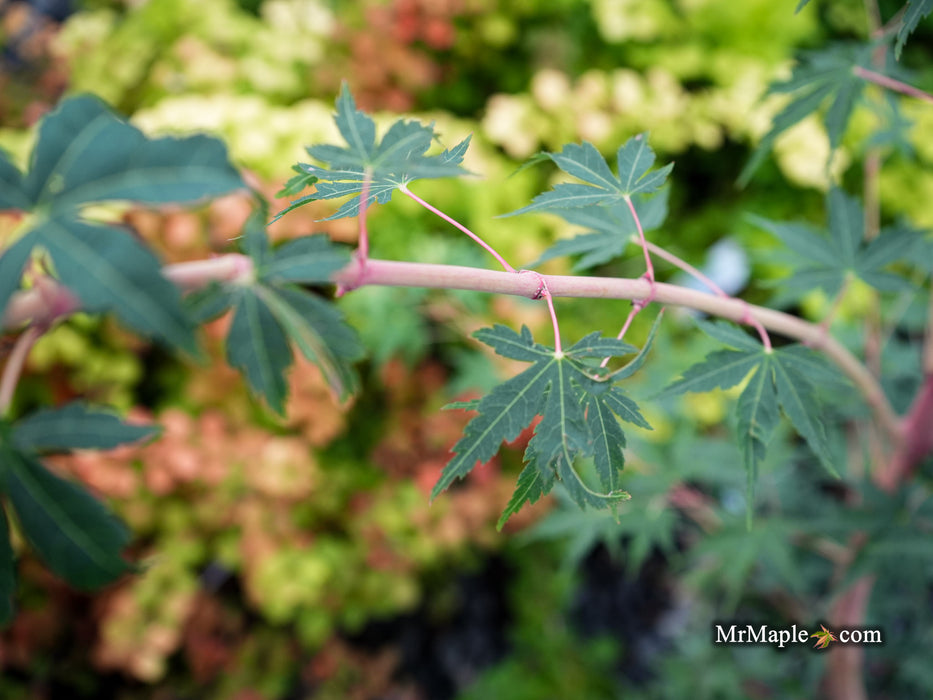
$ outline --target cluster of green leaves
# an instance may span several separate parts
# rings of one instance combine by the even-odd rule
[[[0,315],[22,283],[29,261],[37,260],[75,295],[83,312],[111,312],[134,331],[193,354],[197,352],[195,325],[232,307],[234,313],[227,344],[228,361],[243,372],[251,388],[279,412],[284,411],[285,373],[293,360],[289,340],[321,368],[336,393],[344,397],[354,390],[356,379],[350,363],[362,354],[355,334],[331,303],[300,286],[326,283],[331,273],[349,262],[349,254],[322,236],[301,237],[272,250],[265,231],[266,209],[259,207],[245,228],[242,247],[253,263],[252,278],[211,285],[183,299],[179,289],[162,275],[160,261],[127,229],[87,219],[84,208],[95,203],[125,201],[143,205],[194,203],[245,186],[221,142],[208,136],[150,139],[94,97],[82,96],[66,100],[42,121],[26,174],[0,153],[0,209],[15,209],[30,213],[18,235],[0,257]],[[108,583],[128,569],[120,554],[130,538],[127,532],[85,489],[57,477],[43,467],[38,454],[83,449],[106,449],[150,435],[154,430],[125,425],[115,417],[79,404],[0,422],[0,487],[17,516],[21,531],[51,569],[79,588],[92,588]],[[0,541],[0,592],[3,616],[9,618],[13,579],[13,556],[5,519]]]
[[[876,55],[892,41],[892,35],[887,35],[867,43],[834,44],[820,50],[802,53],[789,78],[772,83],[766,94],[786,94],[794,96],[773,119],[771,128],[762,138],[738,179],[739,184],[745,186],[759,167],[781,134],[829,102],[822,119],[829,138],[831,154],[840,144],[853,113],[863,94],[866,79],[860,75],[858,69],[883,73],[892,77],[903,77],[904,71],[895,64],[877,66]],[[900,18],[894,45],[894,58],[899,58],[906,39],[916,28],[920,20],[933,10],[933,0],[909,0]],[[902,147],[906,141],[903,134],[910,125],[900,114],[894,102],[887,102],[891,112],[883,115],[889,123],[888,129],[871,135],[869,145],[878,145],[882,142],[892,142]],[[802,0],[797,9],[801,9],[809,0]]]
[[[5,308],[13,293],[20,287],[24,269],[36,249],[44,250],[57,277],[75,295],[87,312],[113,312],[125,325],[138,332],[194,354],[196,350],[194,327],[183,309],[180,291],[161,274],[161,262],[140,242],[120,227],[89,221],[81,215],[85,206],[101,202],[130,201],[145,205],[195,202],[243,187],[243,180],[229,161],[222,141],[205,136],[151,139],[114,113],[101,101],[88,95],[68,99],[42,120],[26,174],[21,173],[5,154],[0,153],[0,209],[18,209],[32,215],[23,233],[0,255],[0,309]]]
[[[125,229],[88,220],[81,215],[87,204],[127,200],[148,205],[193,202],[243,187],[242,178],[229,162],[223,143],[208,137],[150,139],[111,112],[101,101],[88,95],[68,99],[43,119],[25,175],[0,152],[0,209],[17,209],[30,214],[19,236],[0,255],[0,315],[22,283],[27,264],[41,251],[44,265],[76,296],[85,311],[112,312],[131,329],[191,353],[197,350],[192,321],[183,308],[180,291],[162,275],[159,260]],[[49,472],[41,463],[39,453],[89,449],[106,449],[151,435],[154,430],[122,424],[115,416],[75,404],[0,423],[0,485],[25,537],[51,569],[79,588],[100,587],[128,570],[121,556],[130,534],[86,490]],[[5,519],[0,534],[0,577],[3,619],[10,618],[14,561]]]

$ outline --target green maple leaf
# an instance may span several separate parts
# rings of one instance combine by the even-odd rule
[[[129,532],[103,505],[78,485],[55,475],[43,465],[39,454],[70,452],[77,449],[107,449],[148,438],[157,432],[156,427],[125,424],[114,414],[79,403],[73,403],[59,408],[43,410],[14,422],[0,421],[0,493],[6,500],[5,508],[0,507],[0,624],[9,620],[13,613],[12,598],[15,586],[15,561],[10,543],[8,518],[14,514],[23,535],[50,569],[75,587],[87,590],[109,583],[133,568],[121,555],[129,540]]]
[[[727,389],[737,385],[751,375],[736,404],[736,433],[747,475],[747,519],[750,523],[759,468],[782,411],[791,422],[829,473],[838,478],[824,427],[818,418],[824,412],[816,397],[815,383],[838,386],[839,375],[815,353],[799,345],[792,345],[769,351],[749,336],[723,322],[712,323],[700,322],[700,327],[711,337],[733,348],[715,351],[683,373],[681,377],[657,395],[657,399],[686,392],[706,392],[717,388]]]
[[[916,28],[921,20],[933,11],[933,0],[908,0],[895,43],[895,57],[899,58],[908,37]]]
[[[803,54],[789,79],[772,83],[765,95],[795,92],[795,97],[774,117],[771,128],[762,139],[738,179],[740,186],[744,186],[762,163],[779,135],[831,100],[823,120],[829,137],[831,152],[838,147],[865,84],[864,80],[853,71],[857,67],[871,69],[874,45],[838,44],[826,49]]]
[[[885,271],[885,267],[898,261],[911,260],[923,239],[921,233],[905,225],[884,228],[878,237],[868,243],[864,243],[864,215],[858,200],[847,195],[840,189],[832,188],[827,196],[828,222],[828,237],[807,224],[774,222],[758,217],[752,217],[752,221],[781,239],[794,254],[798,264],[786,283],[789,288],[798,292],[820,286],[831,297],[837,294],[848,278],[855,277],[882,291],[904,291],[912,288],[911,284],[901,276]]]
[[[242,179],[229,162],[223,142],[206,136],[151,139],[112,112],[101,100],[88,96],[68,98],[42,120],[26,174],[22,174],[0,152],[0,209],[14,208],[33,212],[32,226],[0,256],[0,312],[21,284],[23,269],[37,246],[46,251],[59,278],[78,298],[86,311],[113,311],[123,323],[141,333],[195,353],[194,333],[182,308],[180,292],[161,273],[160,261],[124,229],[81,219],[81,208],[97,202],[123,201],[150,204],[195,202],[243,187]]]
[[[503,216],[511,216],[534,211],[551,211],[603,205],[621,204],[627,208],[625,201],[636,195],[647,195],[657,192],[662,186],[673,167],[672,163],[650,172],[655,160],[655,154],[648,144],[648,134],[644,133],[631,138],[617,150],[618,177],[613,173],[606,161],[593,145],[587,142],[565,145],[561,152],[540,154],[535,161],[548,157],[566,173],[581,180],[586,184],[571,183],[555,185],[552,190],[537,195],[529,205]],[[617,212],[612,212],[624,222],[625,217]]]
[[[263,397],[275,411],[284,413],[287,388],[285,376],[294,361],[290,341],[311,361],[319,367],[335,394],[344,399],[355,391],[358,382],[352,363],[362,357],[363,351],[357,336],[336,307],[298,285],[330,284],[330,275],[350,262],[348,250],[336,246],[325,236],[320,234],[294,239],[272,250],[263,223],[266,217],[261,207],[248,221],[241,242],[243,250],[254,262],[254,280],[250,283],[214,284],[186,298],[190,314],[199,321],[215,317],[231,307],[235,311],[226,341],[227,357],[230,364],[241,371],[252,391]]]
[[[825,626],[821,625],[821,631],[813,633],[809,636],[817,638],[817,642],[814,644],[814,648],[826,649],[831,642],[837,641],[836,636],[828,630]]]
[[[624,464],[625,437],[618,419],[650,429],[635,403],[614,383],[602,376],[594,360],[636,353],[637,349],[621,341],[592,333],[561,353],[535,342],[526,326],[520,334],[500,325],[479,330],[474,335],[501,355],[532,364],[526,370],[497,386],[483,398],[467,407],[479,412],[466,427],[463,436],[453,448],[454,456],[445,467],[432,493],[434,498],[457,479],[465,477],[477,464],[488,462],[498,451],[501,443],[511,441],[538,416],[542,416],[524,454],[525,467],[519,478],[517,488],[499,522],[499,527],[526,502],[535,502],[560,480],[572,498],[581,506],[604,507],[629,497],[620,487],[620,473]],[[592,458],[600,485],[598,492],[587,485],[574,468],[575,460],[586,457]]]
[[[588,232],[571,238],[557,241],[528,267],[534,267],[548,260],[568,255],[579,257],[572,267],[573,271],[580,271],[600,265],[621,256],[631,237],[638,230],[630,209],[625,202],[595,205],[583,208],[561,209],[553,211],[569,223],[586,228]],[[659,228],[667,217],[669,188],[663,188],[654,196],[638,195],[631,198],[644,232]]]
[[[314,184],[314,192],[293,202],[285,209],[278,213],[273,221],[296,208],[315,200],[332,199],[361,194],[365,177],[369,177],[367,204],[388,202],[395,190],[417,179],[459,176],[467,173],[461,165],[470,141],[469,136],[453,148],[436,155],[424,155],[437,137],[432,125],[424,125],[414,121],[399,120],[392,124],[382,138],[377,143],[375,123],[368,115],[358,109],[346,83],[337,101],[336,124],[348,146],[318,145],[306,149],[310,156],[329,165],[325,167],[310,164],[299,164],[293,167],[299,174],[289,180],[281,193],[289,195],[297,194],[307,185]],[[358,215],[361,196],[354,196],[340,207],[328,220]]]

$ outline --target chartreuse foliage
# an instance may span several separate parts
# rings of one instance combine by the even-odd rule
[[[326,236],[316,235],[294,239],[272,250],[264,226],[264,211],[260,208],[247,224],[243,239],[243,250],[253,260],[254,278],[248,282],[239,281],[223,285],[215,284],[189,296],[188,303],[194,317],[203,322],[233,307],[234,313],[226,344],[228,362],[241,371],[253,391],[264,398],[274,410],[283,414],[287,390],[285,376],[293,360],[289,341],[293,342],[307,359],[317,364],[333,389],[342,399],[347,397],[356,389],[357,379],[350,363],[361,358],[363,351],[355,332],[347,325],[338,309],[299,285],[326,284],[333,273],[346,265],[350,259],[348,251],[333,245]]]
[[[840,379],[838,373],[811,350],[799,345],[790,345],[769,351],[749,336],[724,322],[700,322],[700,327],[712,338],[732,348],[711,353],[701,362],[687,369],[681,377],[661,392],[657,398],[688,392],[703,392],[734,387],[749,377],[736,404],[736,434],[747,474],[747,514],[750,521],[754,501],[754,491],[759,468],[782,411],[831,475],[838,477],[822,418],[826,411],[817,398],[816,385],[838,386]]]
[[[157,433],[156,427],[125,424],[114,414],[80,403],[74,403],[55,409],[46,409],[16,421],[0,420],[0,489],[4,502],[5,516],[0,514],[0,620],[7,621],[13,612],[12,597],[14,586],[14,559],[9,540],[9,518],[15,516],[21,532],[50,569],[76,587],[87,590],[109,583],[131,568],[120,554],[129,541],[129,532],[102,504],[82,488],[52,473],[42,464],[41,455],[69,452],[76,449],[107,449],[149,438]]]
[[[359,109],[345,84],[337,101],[336,124],[348,146],[316,145],[307,149],[310,156],[330,165],[326,168],[310,164],[300,164],[293,167],[299,174],[290,180],[280,194],[287,196],[297,194],[308,185],[314,184],[314,192],[291,203],[276,218],[311,201],[340,198],[349,195],[361,195],[365,178],[369,178],[367,204],[389,202],[395,190],[416,179],[450,177],[468,173],[460,166],[470,141],[469,136],[453,148],[431,156],[424,155],[436,137],[433,127],[408,120],[399,120],[393,123],[377,144],[375,121]],[[361,196],[354,196],[344,203],[328,220],[358,215]]]

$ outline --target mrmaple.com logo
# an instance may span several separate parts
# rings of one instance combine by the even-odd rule
[[[813,647],[824,649],[836,642],[843,644],[883,644],[882,630],[876,628],[844,629],[834,632],[821,625],[819,630],[812,632],[795,624],[789,628],[774,628],[764,624],[759,625],[747,624],[732,624],[726,625],[716,623],[713,629],[714,644],[767,644],[782,648],[789,644],[806,644],[812,639],[816,640]]]

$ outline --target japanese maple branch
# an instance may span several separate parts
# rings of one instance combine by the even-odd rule
[[[684,306],[739,323],[748,323],[748,319],[754,319],[770,330],[795,339],[827,355],[855,384],[892,440],[899,441],[902,434],[901,423],[876,379],[854,355],[819,326],[783,312],[753,305],[736,298],[721,298],[711,294],[674,285],[640,279],[540,275],[553,297],[624,299],[634,300],[646,298],[654,288],[654,299],[660,303]],[[535,299],[540,293],[540,284],[534,276],[449,265],[369,260],[365,284],[372,285],[457,289],[517,295]],[[353,284],[359,273],[352,262],[332,277],[334,281],[343,284]]]
[[[819,326],[783,312],[753,305],[737,298],[721,298],[716,295],[670,284],[637,279],[528,274],[521,274],[461,266],[368,259],[363,278],[360,260],[354,260],[333,275],[332,281],[343,286],[396,286],[467,290],[541,298],[543,282],[551,297],[619,299],[637,300],[646,298],[654,288],[655,301],[691,308],[739,323],[748,323],[752,318],[771,331],[796,339],[826,355],[853,381],[885,430],[895,443],[900,441],[903,433],[902,422],[894,412],[876,379],[855,356]],[[193,289],[212,281],[235,281],[251,274],[251,261],[244,255],[230,254],[207,260],[170,265],[163,268],[163,275],[185,289]],[[42,322],[49,300],[40,298],[35,289],[17,293],[9,304],[0,326],[10,329],[27,321]],[[64,298],[74,299],[68,290],[59,286],[59,294]]]

